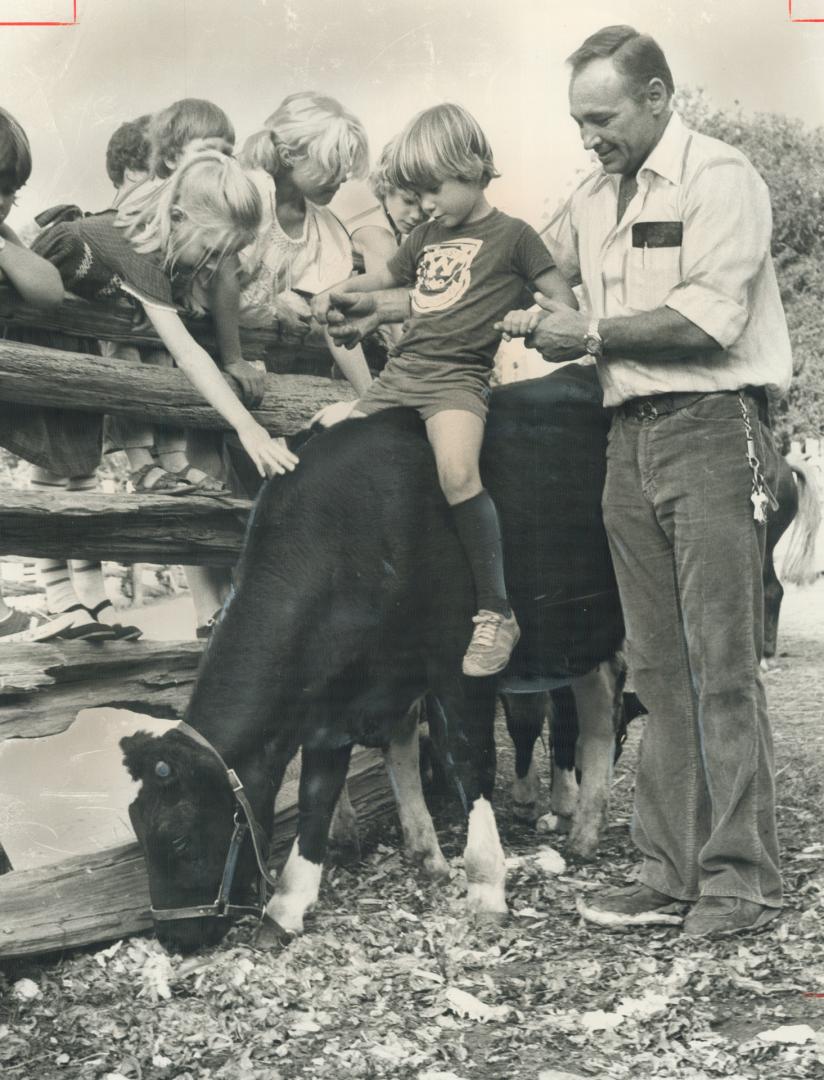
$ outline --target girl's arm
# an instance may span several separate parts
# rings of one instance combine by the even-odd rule
[[[240,299],[240,284],[238,278],[239,263],[236,254],[223,259],[208,282],[208,302],[215,330],[222,370],[238,387],[242,401],[249,407],[256,407],[262,401],[265,389],[265,374],[242,358],[239,327]]]
[[[313,297],[311,306],[313,317],[319,321],[322,325],[326,324],[332,294],[375,292],[393,288],[401,284],[385,266],[383,269],[371,273],[349,277],[336,285]]]
[[[334,341],[329,334],[328,329],[324,327],[324,337],[333,359],[359,397],[367,390],[372,381],[372,377],[362,349],[359,345],[350,349],[343,346]]]
[[[39,307],[52,307],[63,303],[64,290],[60,274],[56,266],[24,247],[13,231],[3,223],[0,227],[0,236],[6,242],[0,254],[0,280],[8,280],[24,301]]]
[[[298,460],[287,448],[271,438],[265,430],[251,415],[228,386],[211,357],[191,336],[176,312],[146,304],[145,309],[149,319],[178,366],[206,400],[236,431],[244,448],[262,477],[293,470]]]
[[[504,319],[495,324],[495,328],[501,331],[503,340],[508,341],[514,338],[525,337],[534,330],[546,312],[542,310],[519,310],[510,311]],[[535,290],[558,302],[576,310],[578,306],[577,300],[573,292],[557,269],[553,268],[542,273],[534,280]]]

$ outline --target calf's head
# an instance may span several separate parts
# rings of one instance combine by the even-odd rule
[[[226,773],[215,756],[175,729],[159,737],[141,731],[120,741],[126,767],[134,780],[142,785],[128,812],[144,854],[153,912],[192,908],[212,904],[218,896],[234,827],[235,802]],[[188,952],[202,946],[215,944],[225,935],[230,920],[213,915],[179,917],[155,918],[158,939],[169,949]],[[247,844],[241,852],[230,895],[234,903],[246,902],[255,864]]]

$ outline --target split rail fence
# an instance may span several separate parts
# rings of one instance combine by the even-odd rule
[[[0,554],[142,563],[233,565],[239,552],[251,503],[235,498],[59,491],[45,494],[6,488],[0,490]],[[91,646],[82,642],[5,645],[0,654],[0,739],[47,737],[67,730],[81,709],[109,706],[174,721],[183,716],[200,660],[201,642],[137,642]],[[142,857],[136,843],[32,870],[9,870],[0,879],[0,959],[67,948],[115,938],[149,928],[148,893]],[[57,406],[173,424],[177,427],[219,429],[227,427],[179,371],[0,339],[0,401],[26,405]],[[276,331],[243,331],[243,357],[267,362],[266,393],[254,416],[273,436],[296,434],[320,407],[351,395],[347,383],[330,378],[331,358],[326,350],[286,344]],[[124,304],[101,305],[68,298],[58,310],[46,313],[24,306],[9,290],[0,290],[0,333],[26,327],[133,344],[161,344],[152,331],[134,322],[133,309]],[[350,797],[362,821],[383,814],[392,802],[379,756],[373,750],[354,754],[350,777]],[[291,783],[280,794],[271,855],[276,859],[290,844],[296,821],[296,784]],[[213,356],[216,350],[210,322],[192,319],[189,330]]]

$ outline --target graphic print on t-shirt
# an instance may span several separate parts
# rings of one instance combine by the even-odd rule
[[[483,240],[458,238],[425,246],[418,261],[416,283],[411,302],[413,310],[419,313],[442,311],[451,307],[465,294],[471,282],[470,266],[483,244]]]

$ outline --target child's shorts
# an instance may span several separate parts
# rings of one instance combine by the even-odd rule
[[[489,369],[441,360],[434,361],[410,355],[391,357],[384,369],[357,403],[357,410],[367,415],[389,408],[403,406],[415,408],[424,421],[444,410],[459,410],[471,412],[485,422],[491,393],[489,382],[491,373]]]

